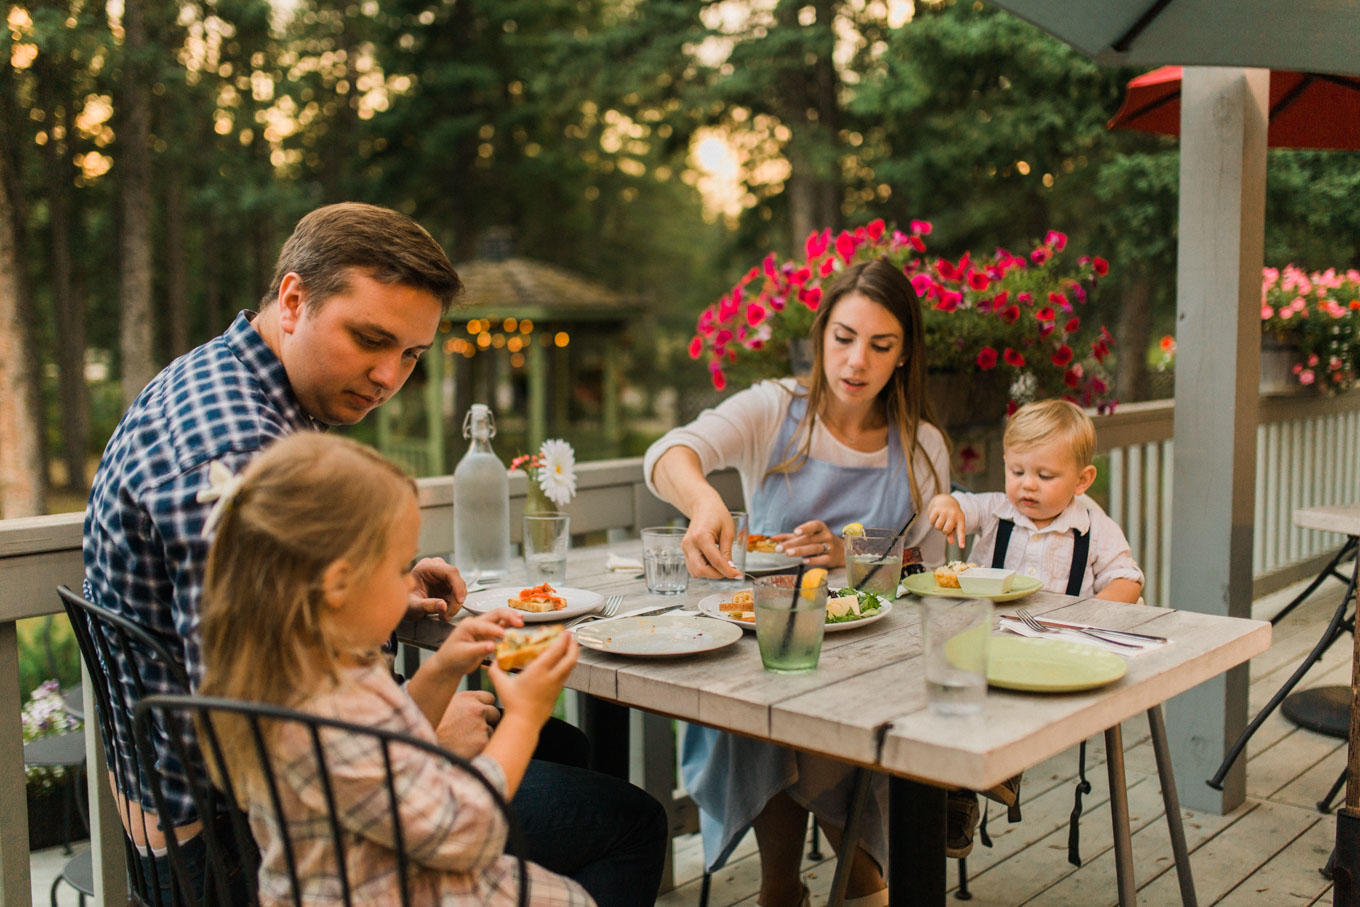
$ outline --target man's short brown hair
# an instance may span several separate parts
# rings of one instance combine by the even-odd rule
[[[269,292],[260,303],[263,309],[277,300],[283,279],[289,273],[296,273],[308,295],[307,306],[316,306],[348,288],[348,268],[360,268],[381,284],[406,286],[429,292],[438,299],[444,312],[464,286],[439,244],[414,220],[392,209],[361,203],[339,203],[318,208],[302,218],[280,252]]]
[[[1024,449],[1058,440],[1068,442],[1078,470],[1091,464],[1095,453],[1095,430],[1093,422],[1085,411],[1069,401],[1058,399],[1034,401],[1021,407],[1010,417],[1003,435],[1003,447]]]

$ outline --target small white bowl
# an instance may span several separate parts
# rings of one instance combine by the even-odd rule
[[[1014,571],[997,568],[974,567],[958,573],[958,578],[961,590],[966,593],[976,595],[988,595],[1008,593],[1012,590],[1016,575]]]

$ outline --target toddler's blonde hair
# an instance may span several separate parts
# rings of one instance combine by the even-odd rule
[[[337,676],[337,657],[342,654],[327,636],[320,616],[324,607],[323,574],[338,559],[349,561],[358,576],[367,576],[384,559],[395,522],[415,493],[415,483],[396,466],[368,447],[342,437],[303,431],[274,443],[249,464],[239,491],[227,506],[208,559],[201,614],[204,670],[202,694],[289,706]],[[243,719],[213,721],[233,776],[250,783],[258,777],[252,741]]]
[[[1027,449],[1059,439],[1068,443],[1077,467],[1081,469],[1092,463],[1095,451],[1095,426],[1084,410],[1069,401],[1058,399],[1049,399],[1029,403],[1019,408],[1009,419],[1003,437],[1003,448]]]

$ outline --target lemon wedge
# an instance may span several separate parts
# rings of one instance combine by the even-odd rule
[[[810,600],[814,598],[815,591],[825,580],[828,574],[827,570],[823,568],[813,568],[806,571],[803,575],[801,583],[801,596]]]
[[[847,536],[861,537],[865,535],[865,530],[861,522],[852,522],[843,527],[841,534],[843,538]]]

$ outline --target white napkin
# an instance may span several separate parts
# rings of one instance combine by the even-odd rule
[[[607,571],[628,572],[637,572],[643,570],[643,565],[641,560],[632,558],[623,557],[611,551],[607,556],[606,567]]]
[[[1055,632],[1038,632],[1029,627],[1017,618],[1003,615],[1000,619],[1000,629],[1025,637],[1059,639],[1087,645],[1131,657],[1167,645],[1166,643],[1143,640],[1122,636],[1109,636],[1110,640],[1116,639],[1128,645],[1121,645],[1114,642],[1099,640],[1073,629],[1063,628],[1054,628]],[[1099,628],[1092,626],[1089,628],[1099,634]]]

